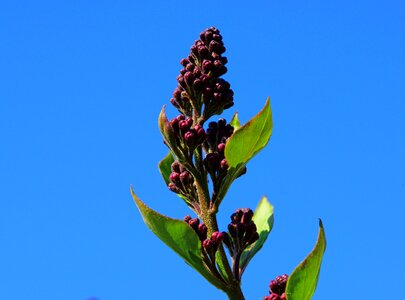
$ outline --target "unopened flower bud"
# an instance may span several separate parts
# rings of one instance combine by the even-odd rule
[[[169,190],[175,193],[179,193],[180,191],[180,189],[172,182],[168,184],[168,186]]]
[[[224,153],[225,149],[225,143],[220,143],[220,145],[219,143],[217,147],[218,151],[218,152],[223,153]]]
[[[187,71],[184,75],[184,78],[187,84],[190,85],[192,84],[194,80],[194,76],[193,73],[188,71],[188,73]]]
[[[211,240],[212,240],[217,244],[215,245],[219,245],[222,242],[224,238],[224,234],[221,232],[220,232],[217,231],[212,233]]]
[[[179,183],[180,181],[180,174],[176,172],[172,172],[169,177],[172,182],[175,183]]]
[[[184,134],[184,138],[188,146],[191,147],[195,145],[196,141],[196,137],[194,132],[193,131],[189,131]]]
[[[189,215],[187,215],[182,219],[187,223],[191,220],[191,216]]]
[[[172,173],[173,172],[179,173],[181,172],[180,170],[180,166],[181,166],[179,162],[178,161],[174,161],[171,166]]]
[[[241,219],[241,223],[246,224],[250,223],[252,220],[253,214],[254,214],[252,210],[247,208],[246,209],[242,209],[243,214],[242,215]]]
[[[196,231],[198,230],[198,225],[199,227],[200,222],[198,218],[191,218],[193,219],[189,220],[188,224]]]
[[[229,169],[227,168],[229,167],[226,159],[222,159],[220,165],[221,169],[225,170]]]
[[[189,185],[193,182],[193,178],[191,174],[189,172],[185,171],[183,171],[179,176],[181,182],[184,186],[188,186]]]
[[[200,239],[201,240],[203,241],[204,240],[207,238],[207,232],[208,230],[205,224],[204,223],[200,223],[202,224],[199,224],[197,232]]]
[[[211,255],[211,253],[212,255],[214,251],[215,253],[215,246],[213,241],[209,239],[205,239],[202,244],[203,247],[207,253]]]

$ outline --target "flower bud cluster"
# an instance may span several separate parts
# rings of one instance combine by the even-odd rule
[[[231,222],[228,226],[228,231],[224,239],[224,243],[228,248],[232,257],[236,257],[240,255],[247,247],[255,242],[259,239],[259,235],[257,232],[257,227],[252,219],[253,215],[253,210],[246,208],[242,209],[239,209],[231,215]]]
[[[224,236],[225,235],[221,232],[215,231],[217,232],[213,232],[210,239],[205,239],[202,243],[203,248],[208,255],[212,262],[213,264],[215,261],[215,254],[218,249],[219,245],[222,243]]]
[[[194,184],[194,179],[190,172],[185,169],[178,161],[174,161],[171,166],[172,173],[169,175],[170,181],[168,185],[169,190],[182,195],[191,200],[196,198],[196,190]]]
[[[228,59],[222,55],[225,51],[225,49],[219,29],[212,27],[203,31],[200,35],[200,39],[195,42],[191,49],[191,53],[187,58],[183,58],[180,63],[183,67],[180,72],[180,74],[177,78],[178,84],[170,101],[179,111],[188,116],[191,116],[194,107],[199,111],[204,103],[204,110],[205,120],[214,114],[220,114],[223,110],[233,106],[233,93],[228,82],[220,77],[227,72],[226,64]]]
[[[205,224],[204,223],[200,223],[200,220],[197,218],[192,218],[190,217],[192,216],[188,215],[184,217],[184,221],[195,231],[199,238],[201,242],[204,242],[207,238],[207,228]]]
[[[181,114],[175,118],[171,119],[169,123],[175,135],[178,142],[177,145],[185,151],[187,155],[192,154],[196,147],[201,144],[206,140],[206,133],[202,126],[197,124],[193,126],[193,121],[191,118]]]
[[[263,298],[263,300],[286,300],[286,296],[285,291],[288,278],[288,277],[287,273],[283,275],[277,276],[275,280],[270,280],[269,291],[270,295]]]
[[[207,153],[207,154],[204,160],[204,165],[208,173],[210,173],[214,181],[216,176],[224,172],[228,169],[228,165],[225,158],[225,149],[226,143],[228,139],[233,133],[234,129],[230,124],[227,124],[225,119],[221,118],[216,122],[210,122],[206,131],[207,137],[204,143],[204,147]]]

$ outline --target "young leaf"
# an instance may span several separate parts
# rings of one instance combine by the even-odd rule
[[[160,161],[158,166],[161,174],[167,186],[170,182],[171,166],[174,161],[173,155],[170,151],[167,156]]]
[[[223,283],[208,271],[203,262],[201,254],[201,243],[198,237],[188,224],[182,221],[170,218],[160,214],[147,206],[138,198],[131,187],[131,194],[140,212],[145,223],[154,234],[179,255],[191,266],[209,281],[213,285],[220,289],[224,289]]]
[[[162,135],[167,146],[172,150],[173,154],[181,160],[184,159],[182,152],[180,151],[179,150],[176,144],[176,138],[175,134],[172,129],[166,115],[165,109],[164,105],[159,115],[158,122],[159,128]]]
[[[323,256],[326,246],[326,242],[324,230],[323,225],[321,220],[319,220],[319,232],[317,242],[314,248],[311,252],[295,269],[289,277],[286,288],[286,292],[287,300],[310,300],[314,294],[318,280],[319,275]]]
[[[262,247],[272,229],[274,221],[273,211],[273,207],[265,196],[263,196],[256,209],[253,216],[253,220],[257,228],[257,231],[259,235],[259,239],[253,244],[243,251],[240,262],[241,274],[247,266],[249,262],[253,257]]]
[[[229,124],[234,128],[234,131],[238,130],[241,126],[240,122],[238,118],[238,112],[236,112],[233,117]]]
[[[266,146],[272,133],[272,115],[270,105],[270,99],[268,98],[264,107],[259,113],[248,122],[234,132],[227,143],[225,150],[225,157],[230,168],[236,167],[241,164],[245,164],[262,149]]]

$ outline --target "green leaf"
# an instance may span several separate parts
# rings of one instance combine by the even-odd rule
[[[203,276],[212,284],[218,288],[224,290],[225,288],[222,282],[209,272],[209,271],[205,266],[201,254],[201,243],[195,232],[184,221],[173,219],[158,213],[147,206],[138,198],[131,187],[131,194],[140,212],[145,223],[152,232],[167,245]]]
[[[234,128],[234,131],[238,130],[241,126],[240,122],[238,118],[238,112],[236,112],[233,117],[229,124]]]
[[[170,182],[171,166],[174,161],[173,155],[170,151],[167,156],[160,161],[158,166],[161,174],[167,186]]]
[[[317,284],[321,266],[323,255],[326,248],[326,242],[324,230],[323,225],[321,220],[319,220],[319,232],[317,242],[314,248],[311,252],[295,269],[289,277],[286,288],[286,292],[287,300],[310,300],[314,294]]]
[[[225,157],[230,168],[237,167],[241,164],[245,164],[262,149],[267,145],[272,133],[272,115],[270,105],[270,99],[268,98],[264,107],[259,113],[248,122],[234,132],[227,143],[225,150]]]
[[[249,262],[257,252],[261,249],[273,227],[274,219],[273,211],[273,207],[265,196],[263,196],[256,209],[253,216],[253,220],[257,228],[257,232],[259,233],[259,239],[253,244],[248,247],[242,254],[240,262],[241,270],[241,275],[247,266]]]
[[[162,135],[166,144],[171,150],[174,155],[181,161],[182,161],[184,160],[184,156],[178,147],[175,134],[171,127],[166,115],[165,108],[165,106],[163,106],[161,111],[159,115],[158,122],[159,128]]]

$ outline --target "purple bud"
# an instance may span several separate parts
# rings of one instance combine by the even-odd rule
[[[219,245],[222,242],[224,238],[224,234],[221,232],[216,231],[212,233],[211,240],[212,240],[217,244],[215,245]]]
[[[202,64],[203,71],[207,73],[212,70],[212,66],[213,66],[211,61],[209,60],[204,60]]]
[[[191,220],[191,216],[190,215],[186,215],[183,220],[187,223]]]
[[[187,171],[183,171],[180,175],[179,177],[181,182],[184,186],[188,186],[189,185],[193,182],[193,178],[191,174]]]
[[[173,192],[178,193],[180,192],[180,189],[172,182],[168,184],[168,186],[169,190]]]
[[[218,169],[219,165],[219,158],[218,153],[214,153],[216,152],[212,153],[209,153],[207,154],[205,160],[204,158],[204,163],[208,171],[215,171]]]
[[[224,118],[220,118],[217,123],[218,123],[218,128],[221,129],[225,128],[226,124],[226,120]]]
[[[214,64],[214,66],[216,69],[220,69],[224,67],[222,61],[218,59],[216,60],[215,60],[213,64]]]
[[[193,73],[188,71],[188,73],[187,71],[184,75],[184,78],[187,84],[190,85],[191,85],[194,80],[194,77]]]
[[[213,241],[209,239],[205,239],[202,244],[203,248],[205,249],[208,254],[212,254],[215,250],[215,246]]]
[[[189,63],[191,64],[188,64],[185,68],[187,71],[192,72],[194,70],[195,66],[196,65]]]
[[[170,122],[169,123],[173,131],[177,133],[179,130],[179,122],[177,118],[170,120]]]
[[[206,87],[203,91],[203,95],[206,97],[211,97],[213,93],[212,89],[210,87]]]
[[[171,98],[170,101],[171,104],[175,107],[179,109],[180,107],[179,103],[177,102],[175,98]]]
[[[198,79],[194,80],[193,85],[195,91],[201,91],[203,85],[201,80],[197,78]]]
[[[242,213],[241,223],[246,224],[250,223],[252,220],[253,214],[254,214],[252,210],[248,208],[244,208],[246,209],[242,209],[243,215]]]
[[[186,58],[183,58],[180,62],[180,64],[184,67],[186,67],[187,63],[188,65],[190,61]]]
[[[193,219],[189,220],[188,224],[196,231],[198,230],[198,225],[199,227],[200,222],[198,218],[191,218]]]
[[[182,92],[180,88],[177,87],[174,91],[173,93],[173,97],[177,99],[180,99],[181,93]]]
[[[205,224],[203,223],[201,223],[198,227],[198,228],[197,232],[200,239],[200,240],[204,241],[207,237],[207,232],[208,230]]]
[[[230,167],[229,166],[226,159],[222,159],[220,163],[220,165],[221,169],[226,170]]]
[[[188,131],[184,134],[184,138],[188,146],[191,147],[195,145],[196,139],[195,133],[192,131]]]
[[[176,184],[180,182],[180,174],[176,172],[172,172],[169,177],[172,182]]]
[[[219,143],[217,147],[218,151],[218,152],[223,153],[224,153],[225,149],[225,143],[220,143],[220,145]]]
[[[208,56],[209,52],[210,51],[206,48],[208,47],[203,46],[199,46],[198,48],[198,52],[199,56],[203,58]]]
[[[172,173],[173,172],[180,173],[180,163],[178,161],[174,161],[171,166]]]

